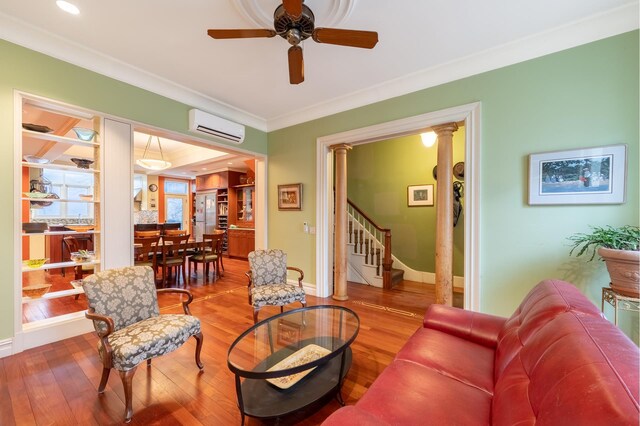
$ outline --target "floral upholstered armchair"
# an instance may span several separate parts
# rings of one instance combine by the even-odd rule
[[[287,267],[287,254],[281,250],[272,249],[268,250],[258,250],[250,252],[248,256],[250,270],[246,274],[249,279],[249,304],[253,306],[253,319],[256,324],[259,310],[264,306],[279,306],[282,313],[283,306],[298,301],[305,307],[306,303],[306,296],[302,284],[304,274],[301,269],[293,267]],[[287,270],[297,271],[299,275],[297,285],[287,283]]]
[[[117,370],[123,383],[125,394],[125,421],[129,422],[132,417],[132,382],[137,366],[144,361],[150,366],[152,358],[168,353],[178,348],[192,336],[197,340],[195,360],[200,370],[204,367],[200,360],[203,338],[199,319],[190,315],[189,306],[193,298],[189,290],[179,289],[164,289],[156,290],[153,269],[148,266],[134,266],[99,272],[83,279],[83,288],[87,298],[89,307],[86,317],[93,321],[94,327],[99,337],[98,350],[103,366],[102,378],[98,390],[99,394],[104,392],[111,369]],[[159,314],[157,293],[175,293],[187,295],[187,299],[182,302],[185,314]]]

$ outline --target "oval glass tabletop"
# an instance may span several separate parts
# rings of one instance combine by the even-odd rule
[[[313,368],[325,363],[344,352],[357,336],[359,328],[359,319],[356,313],[347,308],[338,306],[320,305],[288,311],[259,322],[239,336],[231,346],[228,353],[228,367],[236,374],[245,378],[264,379],[272,379],[272,384],[284,389],[302,378],[295,373],[308,374]]]

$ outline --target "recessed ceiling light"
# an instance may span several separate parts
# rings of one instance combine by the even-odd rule
[[[202,170],[207,170],[207,168],[205,167],[203,167]]]
[[[231,162],[226,163],[229,165],[230,165],[234,164]]]
[[[73,4],[63,0],[57,0],[56,3],[59,8],[66,12],[74,15],[78,15],[80,12],[78,8],[78,7]]]

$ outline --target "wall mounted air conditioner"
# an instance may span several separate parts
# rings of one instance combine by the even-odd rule
[[[189,112],[189,130],[196,133],[203,133],[211,135],[239,144],[243,142],[245,135],[245,126],[196,109],[191,109]]]

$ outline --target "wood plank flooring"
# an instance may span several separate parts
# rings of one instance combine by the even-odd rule
[[[214,282],[203,280],[201,274],[189,286],[195,298],[191,306],[192,314],[200,318],[204,336],[202,358],[205,368],[200,373],[194,362],[195,340],[191,340],[177,351],[153,360],[151,368],[139,367],[133,382],[133,425],[240,425],[240,417],[236,403],[234,379],[226,364],[227,349],[238,335],[252,325],[252,310],[248,303],[245,272],[248,268],[245,261],[225,259],[225,276]],[[112,372],[105,393],[98,396],[97,389],[102,369],[96,349],[97,337],[90,333],[29,350],[0,360],[0,425],[110,425],[122,423],[124,408],[124,393],[118,373]],[[390,362],[409,336],[420,326],[425,309],[434,299],[433,287],[405,281],[393,290],[388,291],[358,284],[349,284],[350,301],[340,302],[308,296],[308,305],[330,304],[346,306],[358,314],[361,321],[360,333],[352,346],[353,363],[342,389],[343,398],[347,404],[354,404],[364,393],[373,381]],[[340,406],[334,397],[324,405],[275,421],[263,421],[247,418],[246,425],[281,424],[317,425]],[[160,300],[162,313],[181,312],[179,298],[164,294]],[[262,308],[260,319],[279,312],[278,308]],[[461,303],[461,295],[455,294],[456,303]]]

